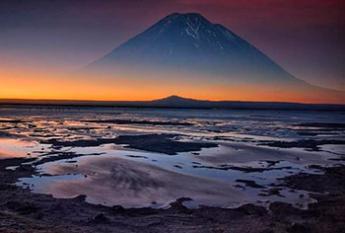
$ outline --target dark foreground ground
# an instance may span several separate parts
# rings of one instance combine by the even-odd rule
[[[28,189],[23,189],[13,184],[18,178],[35,174],[35,169],[30,165],[20,165],[26,159],[2,159],[0,165],[0,232],[8,233],[27,232],[51,233],[72,232],[116,232],[120,233],[135,232],[208,232],[221,233],[225,232],[240,233],[249,232],[268,233],[273,232],[300,233],[305,232],[328,233],[338,233],[345,232],[345,167],[319,168],[325,171],[323,175],[300,174],[284,178],[284,185],[294,189],[301,189],[309,191],[323,192],[327,194],[315,196],[318,202],[310,205],[308,210],[297,209],[288,204],[275,202],[271,204],[268,209],[250,204],[234,209],[226,209],[211,207],[204,207],[197,209],[188,209],[183,206],[183,198],[174,202],[169,209],[153,209],[149,208],[131,209],[125,209],[119,206],[109,207],[87,204],[83,195],[73,199],[56,199],[51,196],[31,193]],[[15,170],[4,169],[9,166],[20,166]]]

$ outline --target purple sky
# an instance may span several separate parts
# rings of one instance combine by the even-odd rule
[[[224,25],[250,42],[276,61],[292,74],[313,84],[338,89],[345,90],[345,13],[345,2],[341,0],[240,0],[233,1],[217,0],[173,0],[169,1],[147,0],[142,1],[108,0],[13,0],[1,0],[0,5],[0,69],[5,69],[8,65],[40,67],[53,66],[63,70],[70,71],[78,68],[100,57],[131,37],[145,29],[166,15],[175,12],[199,12],[210,20]]]

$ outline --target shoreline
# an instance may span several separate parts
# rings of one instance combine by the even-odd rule
[[[11,158],[0,160],[0,232],[8,233],[31,232],[46,233],[107,232],[134,233],[138,232],[235,233],[295,233],[308,232],[325,233],[342,232],[345,213],[345,173],[344,162],[344,132],[343,115],[339,113],[288,113],[264,112],[256,113],[223,111],[217,118],[204,111],[193,111],[184,113],[180,111],[155,111],[95,110],[59,111],[35,108],[31,111],[24,109],[9,109],[2,112],[0,135],[4,140],[1,145],[2,156]],[[193,209],[195,203],[203,205]],[[223,208],[214,206],[230,207],[233,202],[233,208]]]
[[[224,208],[203,206],[196,209],[190,209],[184,206],[183,202],[189,200],[188,198],[181,198],[170,204],[169,208],[165,209],[143,208],[124,208],[120,206],[109,207],[87,203],[83,195],[70,199],[60,199],[54,198],[50,195],[33,193],[28,189],[21,188],[13,184],[20,178],[36,174],[35,168],[30,165],[22,165],[23,161],[27,162],[28,158],[0,159],[0,231],[5,232],[21,232],[20,225],[28,232],[40,232],[45,233],[54,232],[159,232],[168,229],[172,232],[241,232],[248,230],[247,232],[293,232],[339,232],[345,213],[345,195],[345,183],[341,180],[345,175],[345,166],[326,168],[319,168],[325,171],[324,175],[306,174],[298,174],[283,178],[286,186],[294,188],[303,188],[309,191],[315,191],[330,192],[326,195],[313,195],[319,202],[310,204],[307,210],[298,209],[289,204],[278,202],[272,202],[267,209],[263,207],[252,204],[243,205],[237,208],[228,209]],[[317,176],[317,185],[311,188],[304,184],[314,184],[309,180],[314,180]],[[19,166],[14,170],[7,170],[8,166]],[[325,228],[320,231],[320,221]],[[331,182],[335,177],[340,178],[335,182]],[[334,222],[334,218],[340,220]],[[16,221],[16,224],[9,224]]]

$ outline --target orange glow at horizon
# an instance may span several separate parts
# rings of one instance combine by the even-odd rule
[[[37,72],[30,70],[0,70],[0,99],[29,99],[52,100],[82,100],[105,101],[129,101],[150,100],[157,99],[172,95],[176,95],[188,98],[214,100],[255,101],[292,102],[315,103],[336,103],[345,104],[344,99],[328,99],[324,96],[320,95],[311,96],[309,92],[297,94],[292,90],[278,89],[272,89],[272,87],[265,87],[261,86],[244,84],[230,85],[222,85],[208,82],[189,82],[187,81],[182,84],[178,81],[170,81],[173,79],[165,79],[165,83],[152,79],[137,80],[132,77],[123,77],[114,79],[99,76],[95,77],[91,77],[79,75],[70,75],[51,72]]]

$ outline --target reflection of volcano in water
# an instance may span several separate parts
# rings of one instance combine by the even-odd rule
[[[95,71],[108,72],[117,77],[128,77],[141,80],[154,80],[158,85],[168,86],[172,83],[179,83],[179,88],[183,89],[189,86],[200,87],[198,91],[202,93],[206,87],[212,88],[212,85],[224,87],[224,98],[237,88],[244,88],[242,95],[249,96],[256,92],[261,98],[267,100],[268,96],[273,100],[272,95],[282,99],[287,96],[296,95],[295,100],[309,97],[307,101],[318,100],[316,93],[321,93],[326,101],[338,100],[343,93],[316,87],[294,77],[256,48],[220,24],[213,24],[201,15],[196,13],[182,14],[175,13],[164,18],[142,33],[129,40],[102,58],[89,65],[87,71]],[[174,93],[165,93],[169,95]]]

